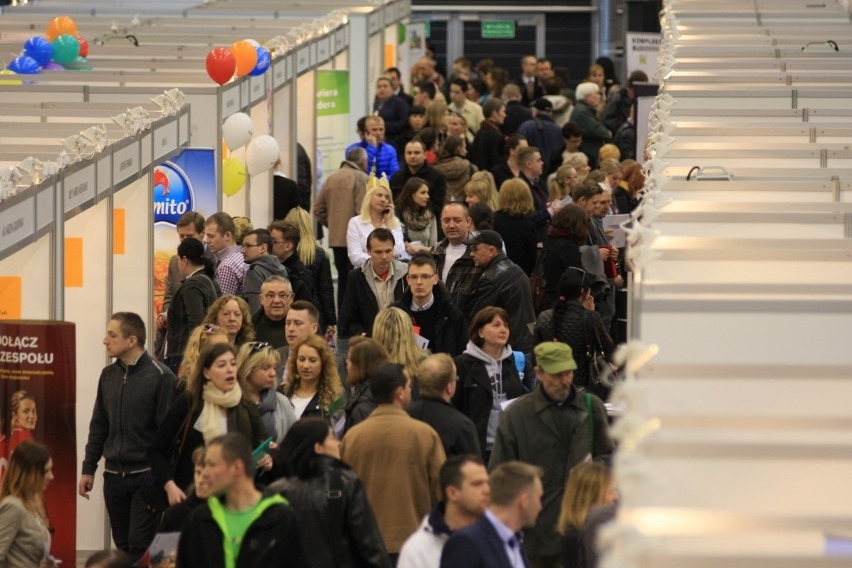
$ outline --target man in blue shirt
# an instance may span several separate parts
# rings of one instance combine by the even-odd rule
[[[360,147],[366,149],[368,162],[367,173],[375,173],[379,178],[384,174],[389,178],[399,170],[399,161],[395,148],[384,141],[385,137],[385,127],[384,120],[379,116],[368,116],[365,120],[366,134],[362,140],[347,147],[346,154],[355,147]]]

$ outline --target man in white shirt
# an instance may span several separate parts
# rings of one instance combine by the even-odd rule
[[[469,85],[467,80],[456,78],[450,82],[449,93],[451,101],[449,108],[464,117],[467,123],[468,130],[474,135],[477,133],[484,119],[483,112],[481,106],[467,99],[466,93]]]
[[[404,544],[401,550],[397,568],[439,568],[441,553],[445,543],[453,532],[472,524],[480,518],[488,507],[490,495],[488,472],[478,457],[470,455],[461,455],[449,458],[441,468],[439,477],[443,499],[423,521],[417,531]]]
[[[527,568],[528,564],[523,548],[522,529],[533,527],[542,508],[541,500],[543,489],[541,480],[542,470],[538,467],[517,461],[505,463],[493,470],[490,481],[491,504],[482,517],[475,523],[457,531],[446,542],[441,555],[441,568],[490,568],[504,566],[515,568]]]

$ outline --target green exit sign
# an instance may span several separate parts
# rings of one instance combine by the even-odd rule
[[[481,37],[484,39],[515,39],[515,21],[481,21]]]

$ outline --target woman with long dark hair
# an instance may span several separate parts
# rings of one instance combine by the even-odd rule
[[[194,238],[186,238],[177,246],[178,266],[184,279],[173,298],[167,314],[166,347],[166,363],[177,375],[189,335],[204,319],[208,309],[222,293],[215,281],[214,268],[211,260],[204,255],[204,244]]]
[[[0,554],[3,566],[16,567],[29,566],[43,568],[55,566],[55,561],[49,554],[51,543],[51,529],[44,503],[44,492],[48,485],[54,478],[52,471],[53,464],[49,450],[44,445],[27,441],[20,444],[11,455],[0,488]]]
[[[201,447],[214,438],[229,432],[240,432],[248,438],[254,447],[258,447],[267,435],[255,406],[244,399],[237,379],[236,348],[229,343],[214,343],[207,346],[201,351],[197,372],[188,378],[186,392],[173,402],[152,444],[148,454],[154,476],[164,487],[171,505],[186,500],[185,491],[193,481],[194,467],[192,456],[196,448]],[[268,471],[272,466],[272,459],[266,454],[257,463],[258,467]]]
[[[438,240],[437,220],[429,204],[430,200],[429,189],[427,182],[421,178],[415,176],[408,179],[401,189],[396,201],[396,207],[397,213],[402,221],[405,246],[406,251],[410,254],[429,250]]]
[[[303,548],[313,568],[352,568],[363,566],[389,568],[391,564],[361,481],[340,458],[339,443],[327,421],[316,417],[301,419],[288,432],[278,450],[285,478],[272,484],[269,489],[280,492],[299,514]]]

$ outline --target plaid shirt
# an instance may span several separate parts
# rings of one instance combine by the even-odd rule
[[[245,276],[248,270],[249,266],[245,261],[239,246],[236,245],[222,250],[215,254],[217,265],[215,271],[215,277],[223,295],[230,295],[241,296]]]

